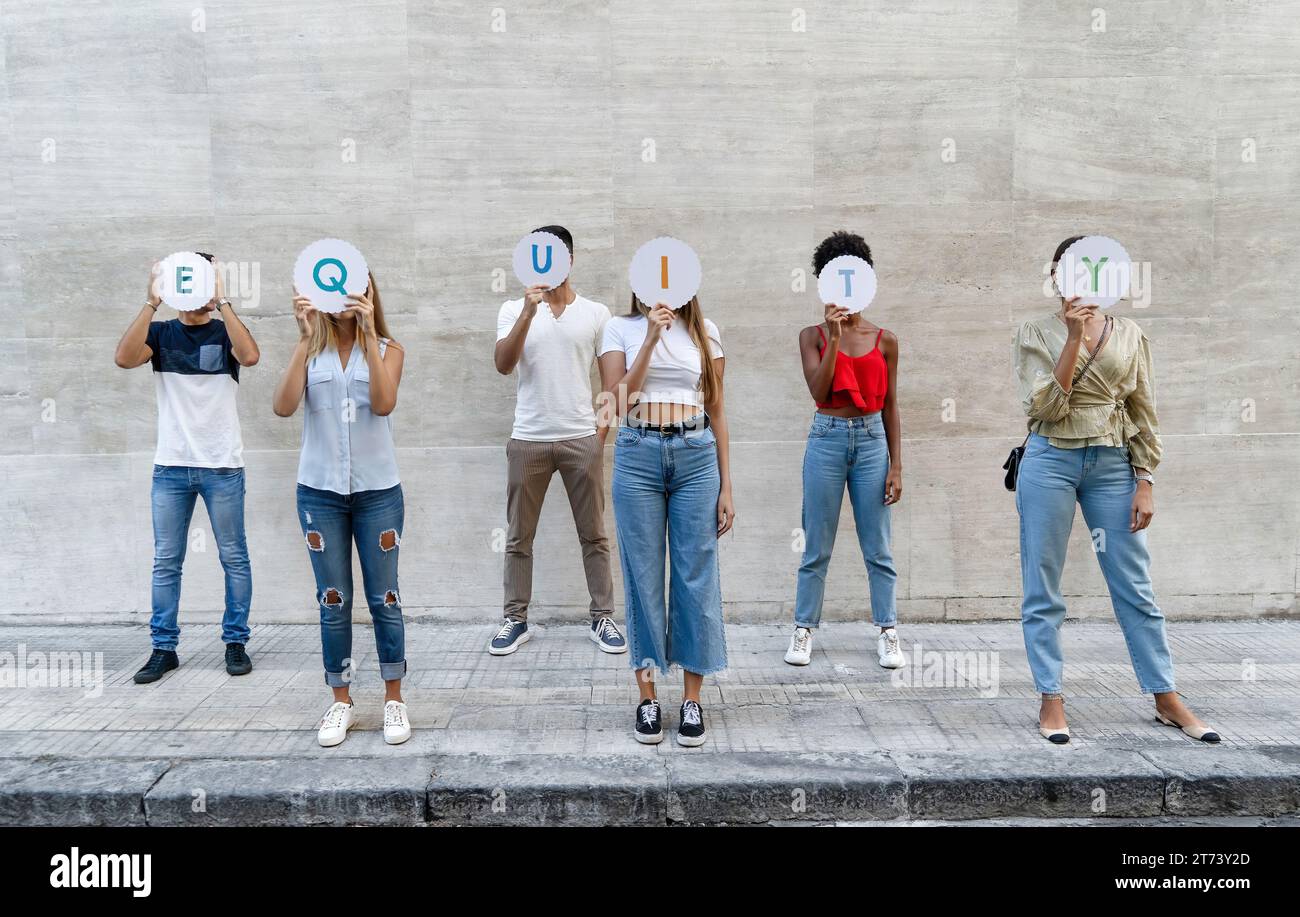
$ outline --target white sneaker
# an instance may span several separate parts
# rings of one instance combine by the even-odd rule
[[[318,741],[322,747],[333,747],[339,745],[346,739],[348,730],[354,725],[354,709],[352,703],[334,702],[319,722]]]
[[[813,634],[811,629],[804,627],[796,627],[790,641],[789,647],[783,660],[790,665],[803,666],[810,664],[812,648]]]
[[[384,708],[384,741],[391,746],[401,744],[408,740],[411,734],[411,729],[407,713],[407,707],[405,703],[396,701],[386,701]]]
[[[899,639],[894,628],[888,628],[880,633],[878,640],[878,659],[880,666],[889,669],[896,669],[901,668],[907,663],[901,648]]]

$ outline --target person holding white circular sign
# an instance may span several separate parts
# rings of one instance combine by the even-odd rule
[[[390,335],[375,278],[367,269],[365,286],[358,290],[354,273],[349,268],[347,306],[338,312],[324,312],[296,288],[292,307],[300,336],[274,395],[273,410],[278,416],[289,417],[305,402],[302,444],[297,480],[297,512],[315,578],[320,615],[324,679],[335,699],[318,723],[318,742],[323,748],[341,745],[356,720],[350,690],[352,672],[353,543],[360,561],[365,598],[373,623],[380,675],[385,685],[383,731],[386,744],[401,744],[411,736],[411,725],[400,687],[407,670],[398,565],[404,520],[404,497],[397,466],[391,415],[395,408],[404,364],[404,350]]]
[[[162,301],[179,312],[189,312],[209,307],[216,295],[216,273],[213,263],[209,261],[210,256],[196,252],[182,251],[173,253],[163,260],[157,273],[157,283],[159,295]]]
[[[548,225],[527,235],[515,248],[515,271],[527,288],[523,297],[503,303],[498,313],[494,365],[501,375],[517,374],[517,397],[512,434],[506,445],[507,474],[503,620],[487,645],[490,656],[510,656],[531,640],[528,619],[533,579],[533,543],[546,494],[556,472],[564,483],[579,539],[590,600],[590,638],[603,653],[626,653],[626,641],[614,620],[614,595],[609,546],[604,524],[604,448],[609,422],[594,411],[591,372],[610,312],[607,306],[579,295],[572,286],[573,236],[564,226]]]
[[[698,260],[689,249],[656,240],[638,251],[629,274],[634,289],[629,313],[608,322],[601,347],[600,366],[606,406],[625,421],[617,433],[612,490],[625,589],[631,664],[636,673],[641,699],[635,714],[634,737],[643,744],[656,744],[663,739],[663,717],[655,692],[654,671],[681,666],[685,688],[676,742],[684,746],[699,746],[706,740],[700,693],[704,677],[727,667],[718,564],[718,539],[732,528],[735,518],[729,460],[729,441],[723,395],[724,357],[717,326],[704,317],[698,299]],[[648,258],[656,272],[646,287],[637,263]],[[670,594],[665,594],[666,562],[671,570]]]
[[[1102,236],[1076,237],[1053,265],[1053,275],[1057,289],[1064,300],[1074,300],[1103,309],[1111,308],[1129,293],[1131,278],[1131,260],[1122,245],[1113,239]]]
[[[564,283],[572,266],[572,253],[569,244],[552,230],[568,232],[557,226],[533,231],[518,242],[512,255],[512,265],[516,276],[527,289],[538,285],[550,291]]]
[[[688,244],[672,237],[658,237],[642,245],[635,253],[629,267],[629,282],[634,295],[644,303],[663,303],[676,311],[696,297],[702,280],[702,271],[699,257]]]
[[[293,278],[294,288],[299,296],[306,298],[317,312],[330,314],[340,313],[352,307],[354,295],[365,294],[369,280],[369,271],[364,257],[356,247],[340,239],[329,238],[316,241],[302,250],[295,262]]]
[[[883,668],[900,668],[905,662],[896,628],[896,573],[891,550],[891,506],[902,498],[901,423],[895,395],[900,349],[895,335],[864,319],[864,311],[876,294],[876,280],[870,249],[862,236],[840,230],[823,240],[812,257],[824,306],[824,323],[802,329],[798,342],[805,378],[816,407],[804,454],[802,528],[806,543],[798,574],[795,607],[795,626],[784,660],[791,665],[807,665],[811,660],[813,635],[820,622],[826,579],[846,488],[852,505],[859,543],[867,569],[872,620],[878,629],[878,662]]]
[[[222,622],[226,672],[237,677],[253,670],[247,650],[252,583],[244,520],[245,479],[242,438],[236,402],[241,368],[254,366],[260,359],[260,349],[226,297],[221,275],[211,254],[180,251],[152,268],[146,301],[117,345],[114,362],[122,369],[151,364],[155,381],[158,417],[151,495],[154,538],[152,577],[151,656],[134,677],[135,684],[153,683],[180,665],[177,649],[181,632],[177,623],[183,566],[195,502],[203,497],[225,578],[225,605]],[[163,301],[179,310],[175,319],[153,321]]]
[[[1078,291],[1062,283],[1058,310],[1021,324],[1012,351],[1029,432],[1013,483],[1020,520],[1020,549],[1023,580],[1022,622],[1028,660],[1041,700],[1038,725],[1043,738],[1060,745],[1071,739],[1064,708],[1059,630],[1067,613],[1060,586],[1076,504],[1081,507],[1087,527],[1105,542],[1095,551],[1142,691],[1154,696],[1157,720],[1204,742],[1218,742],[1220,737],[1189,710],[1177,694],[1165,620],[1152,591],[1145,531],[1154,516],[1154,471],[1162,456],[1149,341],[1137,324],[1127,317],[1100,314],[1101,303],[1065,293]],[[1053,272],[1059,277],[1062,258],[1088,237],[1077,236],[1060,243],[1053,257]]]
[[[847,253],[838,255],[822,266],[818,275],[818,292],[824,305],[833,303],[847,315],[858,314],[868,307],[876,294],[877,280],[872,264],[860,254]]]

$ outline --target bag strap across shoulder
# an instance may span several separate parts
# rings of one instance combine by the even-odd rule
[[[1113,327],[1113,321],[1112,316],[1106,316],[1102,334],[1097,347],[1094,351],[1090,352],[1089,357],[1082,368],[1074,378],[1072,385],[1077,385],[1080,380],[1084,377],[1093,364],[1095,360],[1107,343]]]

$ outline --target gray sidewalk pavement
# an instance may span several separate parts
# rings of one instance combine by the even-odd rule
[[[510,658],[486,655],[490,625],[408,624],[406,695],[415,732],[407,744],[391,748],[381,741],[382,695],[369,627],[355,626],[359,726],[338,749],[319,749],[314,726],[331,699],[321,679],[318,628],[306,625],[256,625],[249,646],[255,672],[238,679],[225,675],[218,627],[189,625],[182,635],[181,668],[154,685],[136,686],[130,678],[149,653],[147,630],[140,627],[0,626],[0,824],[595,824],[912,822],[1047,818],[1093,823],[1127,819],[1248,818],[1291,822],[1300,811],[1300,621],[1170,623],[1180,691],[1225,740],[1209,748],[1153,721],[1151,700],[1138,694],[1121,633],[1113,622],[1069,622],[1064,629],[1067,705],[1074,741],[1067,747],[1050,747],[1034,728],[1037,703],[1017,623],[925,624],[899,627],[909,665],[893,674],[876,665],[874,630],[865,624],[832,624],[818,632],[812,665],[795,669],[781,660],[790,630],[776,625],[729,625],[730,670],[707,680],[703,698],[710,738],[702,749],[682,749],[671,742],[680,696],[680,676],[660,680],[670,732],[662,746],[639,746],[630,735],[636,692],[626,657],[602,654],[579,624],[546,625],[537,613],[532,642]]]

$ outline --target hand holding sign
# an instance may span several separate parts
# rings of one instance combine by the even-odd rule
[[[294,286],[299,295],[306,297],[317,311],[328,313],[340,313],[352,305],[351,294],[365,294],[369,284],[367,263],[361,253],[352,245],[342,240],[328,238],[312,243],[299,254],[294,267]]]
[[[818,292],[823,304],[837,304],[847,315],[863,311],[873,301],[877,287],[877,278],[871,265],[862,258],[852,255],[841,255],[826,263],[818,276]]]
[[[315,316],[317,311],[308,298],[302,295],[295,290],[293,301],[294,314],[298,327],[301,339],[305,340],[309,338],[313,329]]]
[[[539,231],[528,234],[519,241],[514,250],[512,262],[515,275],[526,288],[540,285],[553,290],[564,282],[571,268],[571,254],[563,241],[552,233]]]
[[[165,303],[178,311],[195,311],[203,308],[214,298],[216,291],[216,273],[212,264],[199,253],[181,250],[170,255],[162,262],[155,280],[157,294]]]
[[[1093,305],[1103,309],[1112,307],[1128,294],[1131,276],[1131,261],[1125,249],[1116,240],[1103,236],[1086,236],[1068,247],[1056,265],[1055,276],[1056,287],[1066,301],[1078,299],[1080,305]]]
[[[675,318],[675,309],[664,304],[656,304],[649,312],[648,317],[647,340],[649,346],[653,346],[660,338],[664,332],[668,330]]]
[[[629,267],[629,283],[638,299],[650,309],[661,302],[675,310],[691,301],[698,292],[703,277],[699,258],[688,244],[670,237],[659,237],[642,245],[634,255]]]

